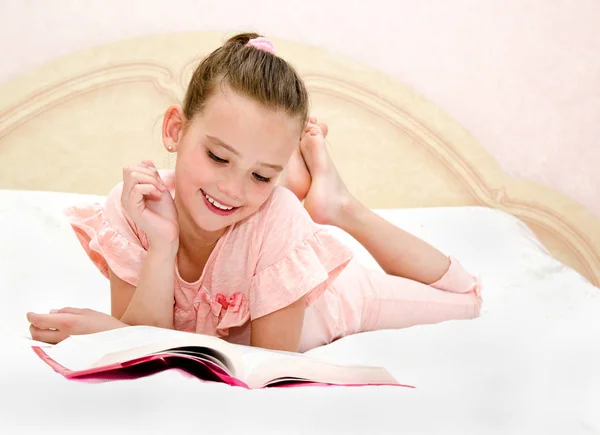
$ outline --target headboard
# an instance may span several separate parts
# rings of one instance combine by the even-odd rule
[[[311,97],[312,113],[330,124],[330,151],[341,174],[353,193],[372,208],[409,208],[439,206],[487,206],[505,211],[526,222],[553,255],[585,276],[595,285],[600,285],[600,220],[576,202],[552,189],[508,176],[475,138],[433,104],[404,85],[373,69],[312,46],[274,39],[278,54],[293,64],[306,81]],[[174,164],[159,142],[162,116],[168,104],[181,102],[187,81],[200,58],[221,44],[230,34],[219,32],[194,32],[145,36],[104,45],[58,59],[20,76],[0,86],[0,188],[106,194],[121,178],[121,167],[146,158],[153,159],[159,166],[170,167]]]

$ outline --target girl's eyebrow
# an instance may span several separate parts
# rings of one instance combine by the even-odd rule
[[[232,147],[223,142],[222,140],[216,137],[207,135],[207,137],[210,141],[219,146],[226,149],[235,155],[240,157],[240,153]],[[262,166],[267,167],[279,172],[283,171],[283,167],[279,165],[272,164],[261,162],[257,163]]]

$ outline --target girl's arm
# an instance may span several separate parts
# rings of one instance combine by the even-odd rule
[[[154,249],[150,245],[141,273],[137,288],[117,277],[113,272],[109,271],[111,287],[111,311],[112,315],[128,325],[147,325],[173,329],[174,281],[174,266],[177,249]]]
[[[174,271],[175,254],[166,249],[160,250],[154,250],[150,249],[142,269],[141,275],[137,288],[119,278],[109,269],[109,274],[111,285],[111,315],[88,309],[73,308],[69,307],[58,310],[54,310],[49,314],[27,313],[32,339],[54,344],[63,340],[72,335],[89,334],[132,325],[149,325],[173,329]]]
[[[251,326],[251,346],[275,350],[280,350],[294,352],[298,351],[303,323],[306,303],[305,297],[302,298],[288,306],[252,321]]]

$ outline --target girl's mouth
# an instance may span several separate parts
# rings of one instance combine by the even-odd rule
[[[223,204],[218,201],[207,194],[202,190],[201,191],[203,196],[204,202],[208,209],[214,213],[221,216],[228,216],[232,214],[241,207],[235,207]]]

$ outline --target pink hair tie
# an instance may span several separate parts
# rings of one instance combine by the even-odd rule
[[[273,44],[269,39],[262,37],[258,37],[248,41],[247,46],[252,46],[257,49],[260,50],[265,51],[273,55],[275,55],[275,49]]]

